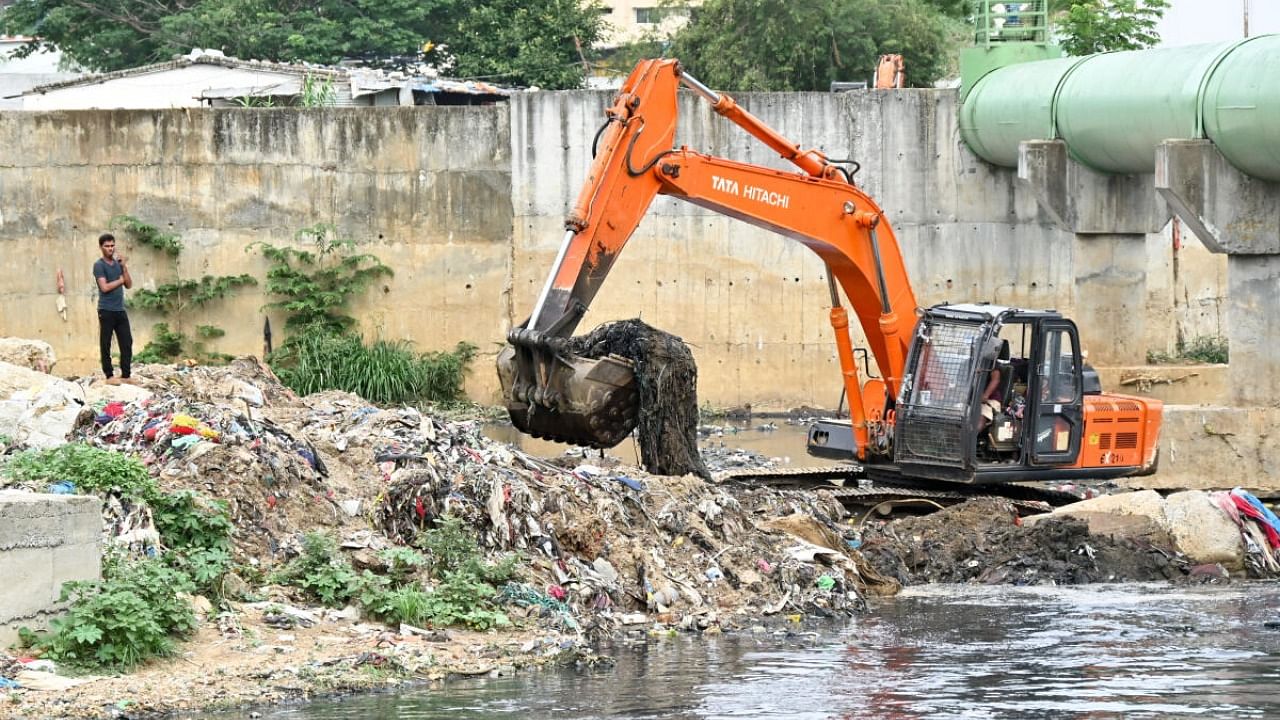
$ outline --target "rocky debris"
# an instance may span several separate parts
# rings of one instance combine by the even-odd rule
[[[45,341],[3,336],[0,340],[0,362],[16,365],[43,373],[51,373],[57,361],[55,353],[51,345]]]
[[[83,389],[74,383],[28,368],[6,362],[0,362],[0,435],[7,437],[16,445],[40,448],[55,447],[66,443],[68,437],[87,408],[87,402]]]
[[[1167,580],[1183,578],[1188,562],[1169,544],[1161,544],[1157,538],[1121,537],[1091,533],[1089,522],[1073,516],[1048,516],[1035,523],[1024,524],[1008,501],[983,497],[924,516],[869,523],[863,528],[861,553],[881,573],[907,585],[940,582],[967,582],[1023,584],[1077,584],[1095,582]]]
[[[1098,497],[1058,508],[1052,514],[1026,519],[1029,525],[1054,517],[1071,516],[1084,520],[1094,535],[1106,534],[1141,541],[1145,539],[1162,540],[1172,549],[1186,556],[1192,564],[1220,564],[1232,572],[1243,571],[1245,554],[1237,526],[1216,506],[1208,494],[1201,491],[1187,491],[1170,494],[1167,498],[1152,490],[1148,490]],[[1149,521],[1146,525],[1131,521],[1121,526],[1122,518],[1144,518]],[[1159,531],[1161,538],[1154,537],[1154,531]]]

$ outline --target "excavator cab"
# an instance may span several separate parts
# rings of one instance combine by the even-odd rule
[[[897,405],[893,460],[901,471],[916,476],[965,481],[1005,479],[1041,468],[1067,467],[1077,462],[1082,439],[1084,394],[1084,371],[1075,324],[1053,311],[1029,311],[990,305],[944,305],[927,309],[917,325]]]

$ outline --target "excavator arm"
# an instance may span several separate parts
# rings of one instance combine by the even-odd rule
[[[715,93],[683,73],[675,60],[646,60],[636,66],[607,112],[607,122],[595,139],[595,157],[579,197],[566,219],[566,236],[529,320],[509,333],[509,345],[499,356],[499,372],[508,409],[517,428],[536,436],[597,447],[613,446],[634,429],[637,397],[629,363],[619,358],[583,359],[572,355],[568,340],[625,245],[658,194],[670,195],[799,241],[815,252],[826,264],[832,303],[830,315],[860,458],[868,446],[867,412],[884,410],[864,400],[848,330],[848,313],[841,303],[837,283],[853,307],[885,379],[887,400],[897,396],[915,319],[916,303],[897,242],[880,208],[848,179],[844,171],[816,150],[803,151],[721,94]],[[712,107],[796,165],[801,172],[785,172],[673,147],[678,112],[676,91],[683,83],[712,103]]]

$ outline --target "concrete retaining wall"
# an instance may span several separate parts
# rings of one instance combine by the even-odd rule
[[[45,630],[52,615],[56,614],[62,583],[73,580],[91,580],[100,577],[101,503],[96,497],[35,494],[15,491],[0,491],[0,578],[5,579],[0,585],[0,648],[16,641],[19,626]]]
[[[262,280],[266,265],[245,247],[256,241],[288,243],[299,228],[330,222],[395,268],[397,276],[380,283],[354,308],[366,333],[414,339],[422,349],[445,349],[464,339],[482,348],[467,390],[481,402],[497,399],[491,360],[508,327],[528,315],[562,235],[562,217],[580,185],[608,93],[572,92],[517,95],[508,106],[0,113],[0,267],[10,278],[0,286],[0,304],[15,310],[0,317],[0,334],[49,340],[60,358],[59,372],[92,372],[97,366],[95,300],[91,271],[97,236],[115,215],[128,214],[180,235],[188,247],[176,261],[147,248],[129,248],[137,289],[182,277],[250,273]],[[1012,172],[980,162],[958,141],[955,92],[922,90],[887,93],[752,94],[741,103],[797,142],[863,163],[857,180],[889,211],[922,302],[981,300],[1079,312],[1076,278],[1088,249],[1054,226]],[[712,405],[835,406],[841,390],[827,315],[823,265],[801,245],[677,201],[661,197],[625,252],[582,327],[636,314],[689,340],[700,364],[700,397]],[[1150,235],[1137,266],[1146,268],[1146,305],[1132,308],[1105,297],[1087,299],[1087,307],[1108,309],[1083,331],[1096,356],[1122,336],[1134,347],[1168,351],[1180,331],[1187,337],[1220,332],[1226,263],[1189,240],[1175,256],[1167,236]],[[218,325],[228,333],[213,346],[224,352],[260,354],[263,318],[270,315],[279,341],[281,319],[258,286],[180,319],[188,335],[200,324]],[[690,95],[683,98],[679,141],[713,154],[780,167],[787,164]],[[140,348],[158,317],[135,310],[131,316]],[[65,321],[55,308],[57,270],[66,276],[68,312]]]

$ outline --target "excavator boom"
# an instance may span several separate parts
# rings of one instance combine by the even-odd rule
[[[816,150],[802,150],[722,94],[715,93],[684,73],[675,60],[645,60],[636,67],[606,112],[606,122],[596,139],[594,160],[579,196],[566,220],[566,236],[529,319],[511,331],[497,362],[504,395],[514,424],[524,433],[594,447],[612,447],[634,429],[637,397],[628,362],[615,356],[591,360],[572,355],[568,341],[616,259],[658,194],[676,197],[802,242],[826,263],[832,303],[830,314],[860,457],[867,446],[867,412],[879,413],[898,392],[914,326],[916,302],[894,234],[878,205],[854,185],[847,173]],[[738,125],[800,169],[790,172],[709,156],[674,144],[678,113],[677,92],[682,83],[707,100],[716,112]],[[883,397],[863,397],[839,287],[852,305],[885,380]]]

